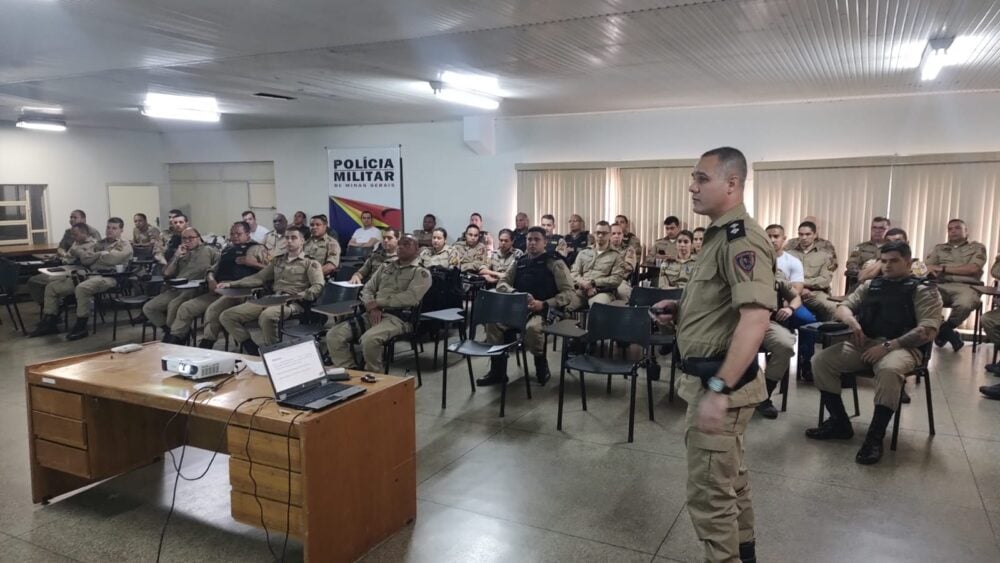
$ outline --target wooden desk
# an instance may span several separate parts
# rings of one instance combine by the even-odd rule
[[[58,248],[58,244],[23,244],[21,245],[0,245],[0,256],[8,257],[41,254],[48,254],[55,253]]]
[[[298,411],[267,403],[255,416],[250,430],[251,414],[265,401],[258,399],[241,406],[226,427],[224,423],[239,403],[252,397],[274,397],[268,380],[246,370],[215,393],[199,396],[191,416],[189,444],[229,454],[232,518],[246,524],[260,526],[261,517],[250,476],[251,465],[268,531],[285,532],[287,511],[290,515],[290,534],[302,539],[307,561],[352,561],[416,517],[416,501],[414,379],[384,376],[371,385],[359,383],[360,372],[351,372],[352,383],[366,386],[367,393],[321,412],[303,414],[288,428]],[[179,446],[187,417],[181,415],[171,426],[164,443],[164,425],[194,391],[192,382],[160,371],[160,356],[185,350],[181,346],[153,343],[133,354],[93,353],[25,367],[33,502],[37,503],[162,459],[165,450]],[[291,504],[288,492],[289,468],[291,472]]]

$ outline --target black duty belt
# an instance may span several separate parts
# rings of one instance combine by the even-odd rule
[[[707,383],[710,378],[717,375],[719,370],[724,362],[724,358],[698,358],[693,357],[680,360],[678,365],[684,373],[697,377],[701,380],[703,387],[707,388]],[[755,356],[754,360],[743,373],[737,384],[733,386],[733,390],[739,389],[751,382],[758,376],[759,368]]]

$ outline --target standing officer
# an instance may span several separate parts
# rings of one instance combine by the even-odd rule
[[[995,347],[1000,345],[1000,309],[994,309],[984,314],[982,318],[982,325],[988,341],[993,343]],[[979,389],[982,394],[988,398],[996,400],[1000,400],[1000,384],[996,384],[989,386],[981,386]],[[991,269],[991,276],[996,280],[1000,281],[1000,255],[998,255]],[[1000,363],[992,363],[985,366],[986,371],[995,375],[1000,375]]]
[[[920,347],[932,341],[937,333],[942,311],[941,299],[933,286],[911,275],[911,249],[905,242],[889,242],[879,250],[884,275],[861,284],[836,310],[835,317],[853,330],[850,341],[838,343],[819,352],[812,360],[816,387],[820,390],[822,403],[831,415],[820,426],[806,430],[806,437],[817,440],[850,439],[854,433],[841,396],[841,373],[871,368],[875,375],[875,406],[873,418],[864,443],[856,455],[856,463],[868,465],[877,463],[882,456],[884,435],[888,424],[898,407],[905,376],[913,371],[921,361]]]
[[[704,547],[706,562],[756,561],[754,519],[748,475],[744,462],[744,432],[757,404],[767,396],[755,359],[775,305],[774,251],[763,230],[748,214],[742,201],[748,165],[739,150],[725,146],[704,153],[692,173],[691,191],[694,212],[711,218],[695,270],[679,304],[668,300],[656,304],[668,311],[659,317],[660,322],[669,322],[675,309],[677,316],[677,344],[684,374],[678,386],[678,393],[687,403],[688,511],[697,534]]]
[[[542,326],[548,307],[565,307],[570,304],[574,296],[573,286],[568,269],[563,261],[547,253],[545,229],[531,226],[526,233],[526,253],[517,260],[515,267],[509,269],[501,279],[496,289],[500,292],[523,292],[529,295],[528,307],[530,316],[524,335],[525,346],[534,357],[536,375],[540,384],[544,384],[550,375],[545,353]],[[487,375],[476,380],[476,385],[485,386],[499,384],[506,380],[507,355],[491,357],[491,368]],[[493,344],[504,344],[506,327],[498,324],[488,324],[487,329],[487,341]]]
[[[356,284],[360,284],[368,281],[381,265],[388,261],[397,259],[399,236],[399,229],[387,228],[383,233],[383,237],[381,242],[364,263],[351,277],[350,282]],[[418,248],[420,243],[419,239],[414,236],[418,243]]]
[[[67,340],[77,340],[88,336],[89,332],[87,327],[95,295],[113,288],[117,285],[116,277],[90,276],[77,284],[73,275],[62,278],[46,286],[42,320],[34,336],[58,332],[57,323],[60,300],[74,293],[77,301],[76,323],[67,336]],[[121,238],[124,223],[121,218],[111,217],[106,224],[106,237],[90,246],[83,247],[78,255],[81,264],[94,271],[99,269],[126,265],[132,257],[133,250],[129,242]]]
[[[268,254],[264,246],[251,239],[249,223],[238,221],[231,226],[229,233],[229,242],[212,269],[207,272],[205,276],[208,292],[184,303],[177,309],[175,319],[171,326],[170,341],[177,343],[185,342],[193,320],[204,315],[203,332],[198,347],[212,349],[222,328],[219,319],[222,312],[243,302],[243,298],[224,297],[216,293],[217,283],[237,280],[253,275],[265,267],[268,262]]]
[[[387,262],[374,273],[362,290],[360,298],[366,309],[365,319],[369,327],[361,336],[359,342],[362,349],[366,370],[386,374],[383,358],[384,345],[390,338],[407,332],[413,319],[404,319],[404,310],[416,307],[433,284],[429,271],[420,266],[418,257],[419,243],[412,235],[405,235],[398,243],[396,260]],[[326,341],[330,358],[335,366],[354,370],[355,360],[350,351],[349,342],[352,337],[353,329],[350,322],[342,322],[327,332]]]
[[[571,279],[575,289],[573,300],[569,306],[568,310],[580,310],[595,303],[610,304],[618,287],[625,277],[622,254],[618,251],[610,247],[610,224],[606,221],[599,221],[593,233],[596,241],[594,246],[580,251],[571,271]]]
[[[215,247],[203,243],[200,233],[196,229],[189,227],[182,234],[182,244],[164,269],[164,278],[177,277],[193,281],[204,278],[206,274],[218,261],[220,253]],[[184,303],[199,295],[204,290],[200,288],[186,289],[177,289],[165,284],[159,295],[146,302],[141,311],[153,326],[161,327],[164,332],[164,340],[175,343],[170,337],[178,308]]]
[[[930,276],[937,280],[944,306],[952,308],[949,317],[941,326],[934,343],[942,347],[946,341],[952,344],[953,350],[957,352],[964,344],[956,329],[980,304],[980,296],[972,289],[972,285],[981,285],[981,280],[987,257],[985,246],[978,242],[968,240],[968,228],[962,219],[952,219],[948,224],[948,242],[936,245],[925,261]]]
[[[286,232],[286,253],[275,258],[260,272],[235,281],[218,283],[216,287],[222,289],[229,287],[258,288],[270,282],[275,293],[295,296],[295,300],[314,301],[323,290],[324,280],[320,264],[304,255],[303,249],[306,235],[305,229],[289,228]],[[223,312],[220,317],[220,323],[236,341],[252,355],[259,355],[259,348],[253,341],[244,325],[258,320],[262,333],[262,344],[269,345],[277,341],[277,325],[283,313],[284,319],[303,311],[303,306],[295,301],[289,301],[282,306],[278,305],[267,307],[249,302],[234,307]]]

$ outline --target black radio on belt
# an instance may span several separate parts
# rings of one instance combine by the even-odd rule
[[[681,360],[679,364],[683,372],[698,377],[701,381],[704,388],[708,389],[708,380],[717,375],[719,370],[724,362],[724,358],[689,358]],[[747,384],[751,382],[758,376],[759,368],[756,360],[749,365],[735,386],[732,387],[732,391],[738,390]]]

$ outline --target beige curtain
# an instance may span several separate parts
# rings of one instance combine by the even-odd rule
[[[988,271],[1000,246],[1000,162],[979,162],[975,163],[954,163],[897,165],[892,168],[892,193],[890,208],[894,226],[898,226],[907,231],[915,256],[925,257],[934,246],[947,240],[947,222],[953,218],[961,218],[968,224],[970,240],[982,242],[988,248],[989,260],[985,269]],[[987,272],[983,279],[987,283],[993,283]]]
[[[843,274],[845,262],[853,246],[868,239],[871,218],[886,214],[889,208],[889,201],[891,168],[887,166],[874,166],[770,169],[760,165],[763,169],[754,171],[754,218],[764,227],[772,223],[784,225],[789,238],[796,236],[798,224],[807,216],[816,216],[819,235],[833,243],[838,253],[838,272],[834,277],[833,294],[842,294],[845,289]]]
[[[677,167],[617,168],[617,192],[615,198],[615,206],[618,214],[623,214],[629,218],[632,231],[638,235],[647,252],[655,240],[663,236],[663,221],[667,216],[674,215],[678,217],[685,228],[692,230],[697,227],[708,226],[708,219],[693,212],[688,188],[691,180],[691,164]],[[612,222],[613,217],[607,219]]]
[[[527,212],[533,225],[539,225],[541,216],[545,214],[555,215],[557,233],[568,232],[568,222],[570,214],[577,213],[583,217],[588,229],[592,229],[595,223],[607,215],[607,199],[606,194],[607,172],[606,168],[590,169],[517,170],[517,210]]]

